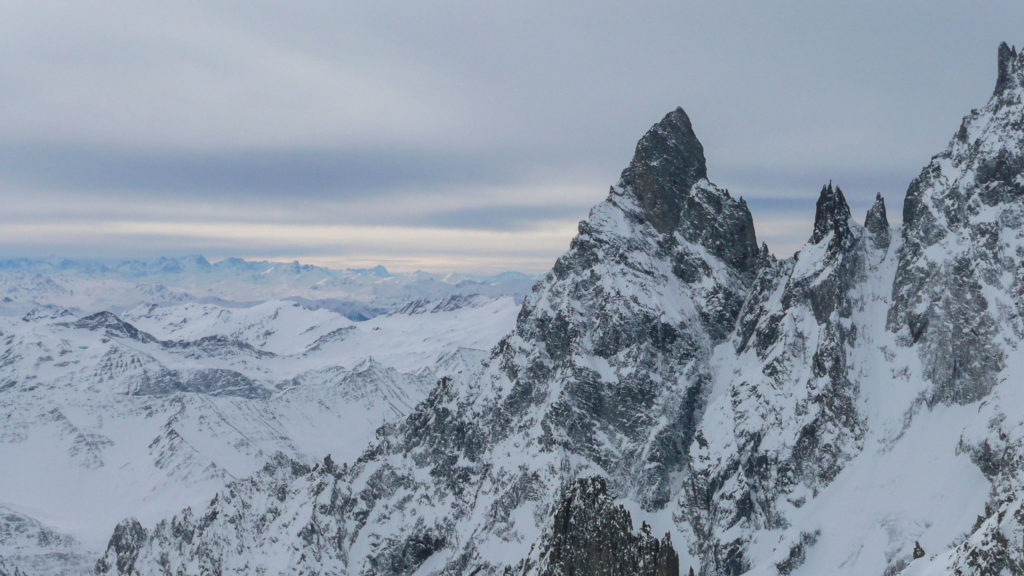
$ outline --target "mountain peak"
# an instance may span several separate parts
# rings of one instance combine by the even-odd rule
[[[679,223],[683,197],[697,181],[707,177],[707,171],[703,148],[696,136],[689,118],[681,107],[677,107],[647,131],[638,143],[632,160],[621,176],[621,188],[632,190],[651,223],[660,232],[672,231]]]
[[[864,226],[873,235],[873,242],[875,246],[881,249],[885,249],[889,246],[890,240],[890,226],[887,218],[887,214],[884,200],[879,192],[873,205],[868,211],[865,220]]]
[[[810,240],[810,244],[817,244],[834,231],[837,237],[847,235],[849,231],[849,220],[851,215],[849,207],[841,190],[838,186],[833,186],[831,180],[827,185],[823,186],[816,204],[816,209],[813,234]]]
[[[1015,88],[1019,89],[1024,87],[1024,49],[1018,54],[1016,48],[1009,45],[1003,41],[998,48],[998,74],[994,94],[1000,94]]]

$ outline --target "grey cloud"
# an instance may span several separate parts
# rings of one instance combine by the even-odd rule
[[[952,135],[962,114],[984,102],[995,80],[995,48],[1001,40],[1023,43],[1024,13],[1016,2],[859,2],[854,4],[717,2],[397,3],[304,3],[250,2],[142,4],[118,0],[82,7],[45,1],[0,5],[0,32],[6,41],[0,59],[0,197],[19,218],[72,222],[77,215],[60,207],[55,188],[87,204],[92,217],[153,215],[173,201],[176,218],[188,216],[190,206],[236,202],[238,217],[298,222],[331,220],[518,231],[538,222],[584,218],[587,206],[578,198],[513,203],[495,193],[483,202],[478,190],[595,182],[593,202],[599,201],[624,167],[644,130],[677,104],[686,108],[705,147],[712,179],[749,200],[757,224],[804,219],[808,233],[817,191],[829,178],[842,187],[858,213],[881,191],[896,216],[907,184]],[[448,196],[444,207],[409,202],[424,191]],[[181,239],[152,240],[152,249],[178,250]],[[569,238],[551,245],[551,256],[563,250]],[[305,200],[316,203],[314,214],[303,214]]]
[[[716,172],[722,176],[711,175],[716,179],[722,179],[724,185],[752,189],[790,189],[794,194],[810,193],[816,196],[821,186],[831,181],[843,187],[882,191],[905,192],[911,177],[905,171],[892,169],[881,169],[871,166],[840,166],[831,168],[826,166],[807,166],[806,168],[786,169],[758,166],[730,166]]]
[[[495,204],[484,207],[470,208],[417,214],[398,219],[399,223],[410,225],[459,229],[475,229],[511,231],[535,228],[551,221],[566,220],[580,220],[585,218],[589,209],[588,205],[571,204],[557,205],[528,205],[524,206]]]
[[[453,155],[429,150],[399,151],[382,150],[266,149],[243,151],[207,151],[106,148],[92,146],[0,145],[0,178],[26,186],[72,188],[88,191],[132,192],[142,196],[167,194],[203,196],[218,195],[259,198],[263,196],[296,197],[329,197],[349,199],[405,189],[413,185],[424,188],[464,186],[469,183],[508,184],[514,180],[513,170],[486,157]]]
[[[796,212],[803,211],[808,219],[813,217],[814,204],[823,185],[831,181],[843,189],[855,215],[865,211],[871,206],[877,193],[881,193],[886,200],[888,211],[896,216],[902,208],[903,198],[913,175],[897,170],[878,170],[867,166],[861,169],[846,167],[835,169],[809,167],[805,170],[781,170],[768,168],[744,167],[723,170],[720,182],[734,194],[743,196],[756,216],[758,212]]]
[[[297,259],[305,263],[314,263],[335,267],[344,267],[353,262],[361,264],[382,264],[396,270],[425,269],[446,272],[456,267],[453,263],[461,263],[464,268],[490,272],[513,270],[540,273],[550,268],[559,252],[565,249],[568,243],[556,250],[548,249],[541,250],[515,247],[500,255],[483,253],[469,246],[459,249],[447,249],[441,250],[419,247],[414,244],[399,252],[380,248],[368,243],[307,243],[299,245],[273,238],[262,241],[199,238],[185,235],[150,234],[130,237],[131,251],[125,252],[126,237],[97,236],[87,243],[71,242],[60,244],[32,241],[0,244],[0,259],[23,258],[27,253],[39,257],[98,259],[114,261],[127,258],[181,257],[200,254],[212,261],[233,257],[290,261]]]

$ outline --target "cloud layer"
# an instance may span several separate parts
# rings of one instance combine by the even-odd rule
[[[1024,42],[1024,11],[1014,2],[923,2],[850,4],[752,3],[389,3],[72,3],[16,0],[0,5],[0,225],[0,257],[56,255],[117,257],[201,252],[214,259],[230,255],[291,258],[329,264],[383,263],[395,268],[543,271],[567,246],[579,219],[608,192],[645,129],[678,104],[687,110],[706,149],[712,179],[750,201],[759,237],[784,256],[799,247],[809,233],[816,191],[830,179],[841,186],[859,213],[882,191],[896,217],[907,183],[952,134],[961,116],[987,98],[995,79],[995,48],[1002,40]]]

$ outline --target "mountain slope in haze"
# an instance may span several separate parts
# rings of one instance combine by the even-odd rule
[[[229,258],[212,264],[201,256],[148,260],[101,261],[60,259],[30,259],[0,260],[0,315],[19,316],[37,307],[52,306],[70,309],[82,314],[105,310],[119,313],[144,304],[167,305],[196,302],[235,307],[247,307],[267,300],[292,300],[306,307],[330,310],[357,321],[392,312],[416,300],[438,302],[447,299],[482,297],[496,298],[510,296],[520,302],[535,281],[533,277],[512,271],[494,275],[411,273],[391,273],[383,267],[338,270],[292,262],[247,261],[239,258]]]
[[[221,491],[210,504],[149,527],[128,520],[119,527],[97,569],[99,574],[194,573],[500,574],[517,567],[542,574],[590,562],[587,543],[549,529],[585,478],[600,476],[611,520],[594,520],[628,541],[616,505],[650,527],[651,538],[665,533],[680,566],[707,576],[750,574],[1019,574],[1024,572],[1024,494],[1022,394],[1021,263],[1024,254],[1024,55],[1000,46],[997,87],[988,104],[967,116],[947,150],[935,157],[908,189],[902,228],[890,228],[880,197],[863,220],[853,218],[840,187],[826,184],[819,193],[812,236],[794,257],[780,261],[758,246],[746,203],[709,181],[702,148],[684,111],[672,111],[641,138],[633,159],[606,200],[593,209],[567,252],[526,298],[514,327],[476,373],[443,379],[407,418],[384,427],[357,461],[341,468],[328,460],[311,467],[284,458]],[[602,560],[624,567],[651,545],[638,543]]]
[[[0,505],[0,576],[22,576],[26,574],[44,574],[56,576],[77,576],[88,573],[92,569],[95,559],[90,551],[74,538],[44,525],[30,517]]]

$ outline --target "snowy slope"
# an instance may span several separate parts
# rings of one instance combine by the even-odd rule
[[[0,548],[3,552],[0,558],[0,575],[7,576],[16,574],[15,570],[28,574],[44,574],[56,576],[76,576],[92,569],[95,560],[90,552],[75,539],[43,525],[31,517],[18,513],[0,504]]]
[[[329,310],[308,308],[293,301],[269,301],[246,307],[197,303],[140,305],[120,315],[104,312],[81,316],[63,308],[39,308],[21,317],[0,317],[0,470],[0,505],[61,537],[33,552],[20,541],[0,538],[0,555],[31,574],[54,573],[44,561],[72,548],[67,569],[80,568],[83,555],[94,563],[115,524],[128,514],[153,522],[186,506],[204,503],[227,482],[253,473],[278,452],[310,464],[330,453],[339,464],[353,460],[383,424],[407,415],[441,376],[472,373],[486,352],[514,322],[517,307],[512,297],[481,297],[470,304],[423,314],[394,313],[358,323]]]

